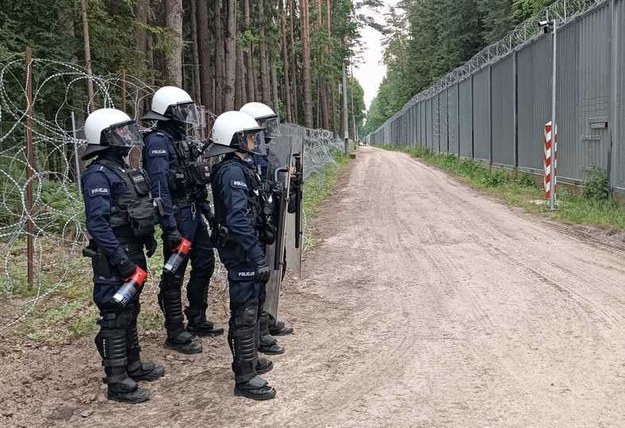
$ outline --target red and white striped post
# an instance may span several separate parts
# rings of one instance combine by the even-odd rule
[[[552,123],[550,120],[544,127],[544,181],[545,199],[549,200],[549,205],[550,209],[556,209],[556,196],[557,174],[557,149],[558,135],[557,124],[555,131],[555,138],[552,138]]]

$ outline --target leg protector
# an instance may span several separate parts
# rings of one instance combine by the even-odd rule
[[[181,292],[182,274],[171,275],[164,272],[160,286],[159,298],[159,304],[165,316],[165,325],[168,337],[165,344],[168,348],[173,349],[186,354],[198,353],[202,352],[202,346],[193,341],[194,336],[186,331],[185,332],[182,311]]]
[[[281,354],[285,352],[285,348],[279,344],[275,338],[269,332],[269,314],[264,311],[260,313],[259,324],[259,331],[258,350],[263,353],[271,355]]]
[[[207,320],[206,315],[210,278],[214,269],[214,263],[208,276],[196,274],[192,271],[187,286],[187,295],[189,302],[189,306],[184,311],[187,317],[188,322],[187,327],[187,331],[198,336],[217,336],[223,334],[224,330],[223,327],[217,326],[211,321]]]
[[[230,345],[233,355],[233,359],[232,368],[235,375],[236,384],[248,382],[256,376],[257,353],[256,352],[255,329],[257,316],[258,304],[255,300],[254,302],[239,309],[237,314],[232,314],[234,319],[231,318],[231,324],[228,336]]]
[[[127,345],[127,340],[126,336],[128,324],[132,315],[128,312],[123,312],[119,314],[115,313],[103,313],[102,318],[99,322],[101,328],[95,339],[95,344],[102,358],[105,372],[104,382],[108,384],[108,399],[133,403],[143,402],[149,399],[149,391],[138,387],[137,383],[128,376],[126,365],[128,364],[126,347]]]
[[[137,319],[140,309],[138,301],[133,308],[133,318],[127,329],[126,341],[127,345],[127,361],[128,359],[127,372],[129,377],[135,381],[153,381],[158,379],[164,375],[165,371],[164,367],[150,362],[142,362],[140,356],[141,347],[139,345],[137,326]]]

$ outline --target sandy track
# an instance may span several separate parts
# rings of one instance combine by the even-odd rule
[[[400,153],[364,148],[344,178],[342,187],[324,207],[316,224],[323,241],[307,258],[304,267],[305,278],[287,289],[282,306],[282,315],[294,324],[296,335],[282,339],[288,353],[273,358],[277,368],[265,377],[279,390],[274,401],[258,403],[233,396],[228,349],[224,338],[204,340],[206,350],[201,356],[177,357],[159,347],[163,337],[143,337],[145,355],[165,362],[169,373],[162,381],[149,385],[154,397],[150,402],[132,407],[105,402],[99,381],[100,367],[89,339],[68,347],[5,354],[0,371],[0,425],[108,426],[112,423],[149,426],[625,426],[625,271],[623,251],[587,242],[563,233],[564,229],[501,204]]]

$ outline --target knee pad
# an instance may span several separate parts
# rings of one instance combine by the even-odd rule
[[[249,304],[243,307],[237,312],[237,316],[235,318],[235,324],[236,328],[246,328],[244,327],[254,328],[256,324],[258,316],[258,305],[255,301],[254,304]]]
[[[126,329],[131,323],[134,318],[133,307],[124,307],[121,311],[101,312],[100,316],[102,317],[98,320],[97,324],[103,328],[99,334],[100,335],[104,335],[107,331],[121,329]]]
[[[181,290],[184,277],[184,272],[177,272],[176,274],[166,273],[162,273],[161,280],[159,286],[161,292],[174,289]]]

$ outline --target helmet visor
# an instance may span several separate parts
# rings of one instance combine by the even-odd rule
[[[196,127],[200,127],[202,124],[202,116],[200,110],[195,103],[191,102],[191,103],[178,104],[171,107],[171,112],[173,120],[187,124]]]
[[[122,147],[126,147],[139,146],[143,144],[143,139],[135,120],[123,123],[113,125],[103,130],[102,133],[109,146]]]
[[[271,140],[276,134],[279,122],[277,117],[269,117],[271,118],[264,119],[259,121],[261,125],[264,129],[265,143],[270,145]]]
[[[264,133],[262,129],[256,129],[258,130],[248,131],[245,132],[246,140],[248,135],[252,137],[254,141],[254,149],[248,151],[263,156],[267,155],[267,150]],[[248,147],[249,149],[249,144]]]

